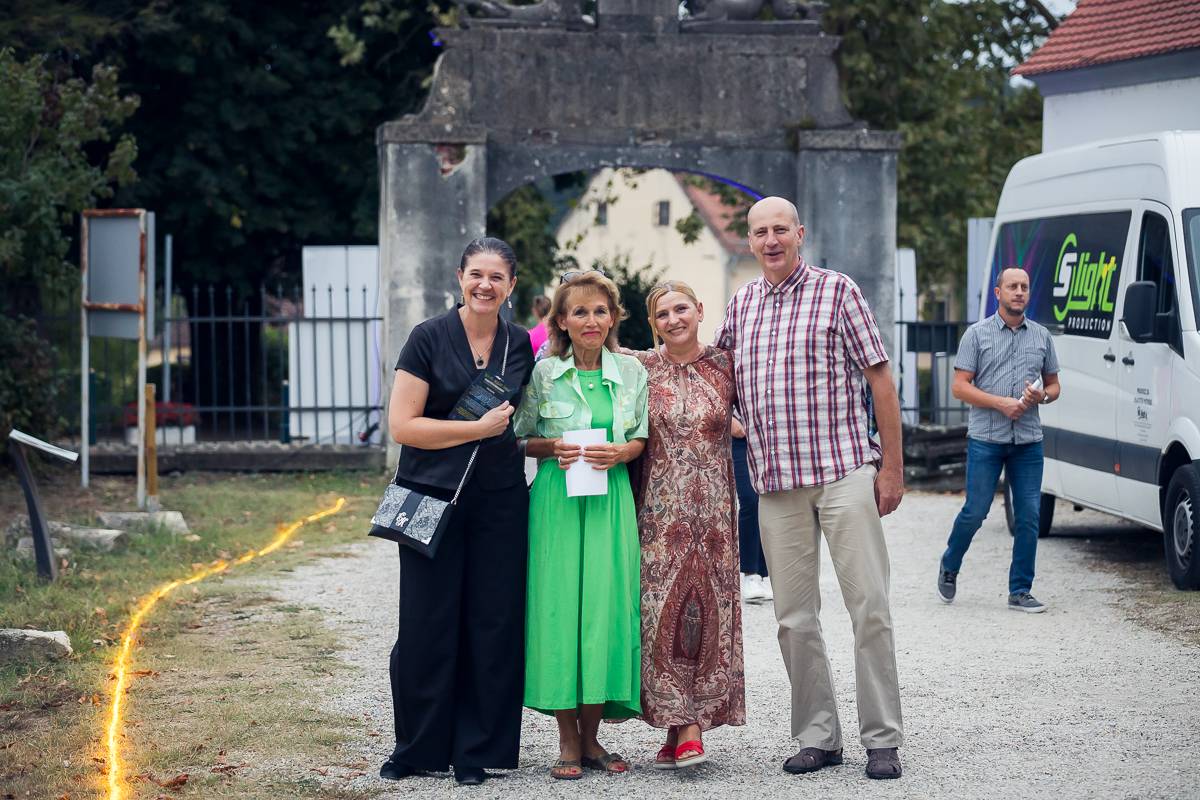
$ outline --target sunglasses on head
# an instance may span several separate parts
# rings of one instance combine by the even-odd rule
[[[581,276],[592,272],[596,272],[605,277],[608,277],[606,272],[600,268],[594,267],[587,270],[575,270],[562,273],[560,277],[560,284],[568,283],[576,279]]]

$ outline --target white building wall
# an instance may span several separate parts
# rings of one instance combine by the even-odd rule
[[[1098,140],[1163,130],[1200,130],[1200,76],[1121,87],[1051,95],[1044,98],[1042,150],[1046,152]]]
[[[576,208],[563,219],[557,235],[559,247],[574,256],[581,267],[586,269],[594,260],[609,261],[620,255],[628,256],[631,267],[638,268],[650,262],[665,280],[681,280],[692,287],[705,307],[705,316],[699,331],[701,342],[709,343],[722,318],[727,301],[736,287],[734,272],[736,261],[706,225],[695,242],[686,244],[674,224],[692,213],[691,202],[672,173],[665,170],[653,170],[627,177],[606,168],[595,175]],[[605,198],[613,199],[608,205],[606,226],[596,224],[596,203]],[[670,202],[670,225],[657,225],[659,201]],[[627,309],[631,315],[646,314],[645,309]]]

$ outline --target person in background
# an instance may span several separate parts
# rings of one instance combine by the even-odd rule
[[[1043,433],[1037,406],[1054,401],[1060,396],[1059,367],[1052,338],[1046,328],[1024,316],[1029,294],[1029,276],[1022,267],[1010,267],[1000,271],[994,289],[999,305],[996,313],[968,327],[958,347],[952,393],[956,398],[971,405],[967,431],[966,501],[954,522],[939,566],[938,595],[947,605],[955,600],[959,569],[972,540],[988,514],[1002,469],[1012,492],[1015,528],[1008,586],[1008,609],[1039,614],[1047,607],[1031,595],[1038,539],[1043,458]]]
[[[646,297],[647,315],[657,348],[634,353],[648,372],[649,440],[641,463],[638,520],[641,546],[642,626],[642,717],[650,726],[667,729],[666,738],[654,761],[657,770],[690,767],[708,760],[701,733],[722,725],[743,726],[746,719],[733,466],[730,455],[730,420],[734,396],[733,361],[729,352],[699,344],[698,331],[705,310],[692,289],[682,281],[668,281],[655,286]]]
[[[528,330],[532,352],[537,355],[548,337],[547,321],[546,316],[550,309],[551,304],[550,299],[543,295],[537,295],[532,302],[532,312],[538,323]]]
[[[744,602],[756,604],[771,601],[773,597],[766,560],[761,543],[758,521],[758,498],[751,481],[747,459],[746,431],[736,416],[732,419],[731,446],[738,504],[738,532],[742,598]]]
[[[559,732],[559,758],[549,772],[554,779],[575,780],[587,769],[622,774],[630,769],[627,760],[597,742],[601,719],[625,719],[640,715],[640,561],[636,511],[626,464],[643,452],[647,431],[647,372],[635,358],[616,353],[618,323],[625,315],[616,285],[598,270],[564,273],[551,305],[550,355],[538,362],[513,425],[518,436],[526,437],[526,454],[541,460],[530,493],[529,540],[524,703],[527,707],[556,716]],[[579,460],[608,473],[605,495],[568,497],[566,470]],[[604,429],[606,442],[585,448],[562,441],[566,431]]]
[[[524,645],[524,611],[528,496],[524,482],[523,459],[509,423],[534,366],[526,331],[500,318],[499,310],[515,288],[517,267],[514,251],[502,240],[481,237],[464,249],[457,273],[463,301],[447,312],[414,327],[399,357],[388,407],[389,432],[402,447],[396,483],[449,502],[463,479],[474,445],[483,440],[435,557],[431,558],[399,545],[401,572],[398,634],[389,660],[396,743],[393,753],[380,769],[382,779],[399,780],[424,771],[442,772],[452,765],[459,784],[476,785],[486,780],[484,768],[516,768],[519,748]],[[504,379],[512,398],[475,421],[448,419],[461,396],[483,371],[499,375],[508,345]]]

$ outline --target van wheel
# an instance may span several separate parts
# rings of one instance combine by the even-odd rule
[[[1050,535],[1055,510],[1056,496],[1043,492],[1040,496],[1038,537],[1043,538]],[[1005,481],[1003,498],[1006,524],[1010,535],[1015,535],[1015,516],[1010,485]]]
[[[1193,466],[1182,466],[1175,471],[1169,484],[1163,514],[1164,542],[1165,557],[1169,574],[1176,587],[1183,590],[1200,589],[1200,475]]]

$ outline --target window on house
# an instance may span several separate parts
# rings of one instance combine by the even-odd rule
[[[661,201],[656,204],[656,217],[658,226],[668,226],[670,223],[670,201]]]
[[[596,207],[595,224],[601,226],[606,226],[608,219],[608,208],[606,202],[599,202]]]

